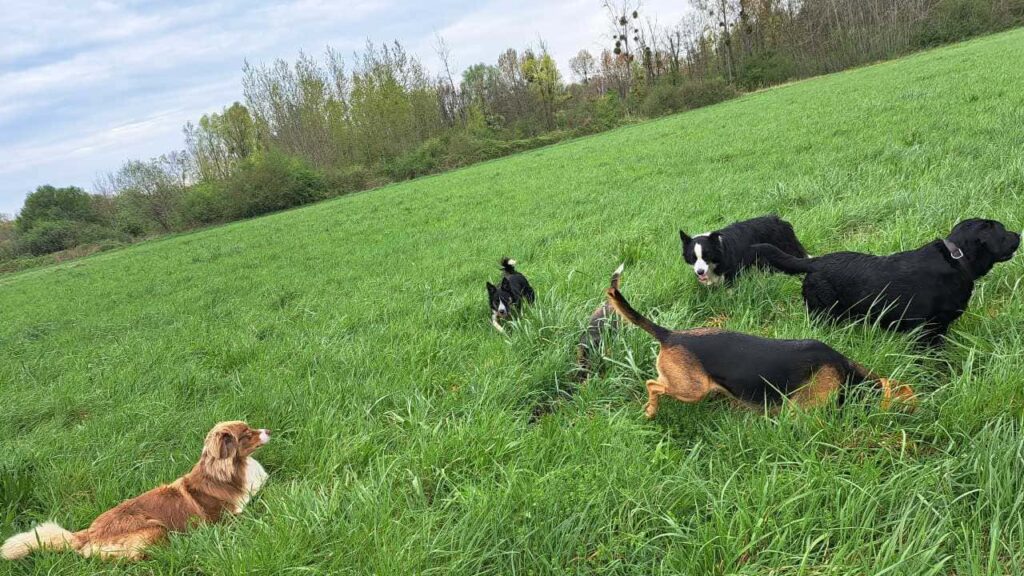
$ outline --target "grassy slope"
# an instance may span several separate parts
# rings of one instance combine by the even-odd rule
[[[1024,32],[1016,31],[888,63],[746,96],[737,101],[365,194],[0,279],[0,411],[0,536],[50,516],[75,529],[120,500],[178,476],[193,463],[205,431],[217,420],[242,418],[277,431],[261,457],[272,481],[242,518],[181,537],[129,573],[282,573],[287,567],[355,574],[671,573],[828,574],[1005,573],[1024,563],[1024,420],[1022,257],[1001,266],[983,281],[942,358],[915,362],[905,339],[866,327],[826,327],[806,318],[795,278],[753,274],[732,290],[703,291],[679,261],[676,228],[697,232],[773,210],[789,218],[812,253],[846,249],[885,252],[914,247],[945,233],[961,216],[993,216],[1018,229],[1024,224],[1024,100],[1017,63],[1024,59]],[[653,343],[633,327],[613,342],[608,372],[535,427],[527,423],[531,406],[565,383],[576,336],[616,263],[628,261],[623,287],[635,305],[677,328],[723,321],[728,328],[779,337],[819,337],[882,373],[893,374],[923,389],[923,407],[912,416],[853,408],[765,417],[717,401],[689,407],[666,400],[656,422],[642,420],[643,380],[653,372]],[[513,254],[540,292],[536,308],[503,339],[487,323],[483,280],[497,277],[496,259]],[[100,565],[69,555],[41,555],[0,571],[92,574]]]

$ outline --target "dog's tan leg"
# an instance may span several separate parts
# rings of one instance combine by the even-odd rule
[[[660,396],[665,393],[666,389],[658,380],[648,380],[646,384],[648,392],[648,401],[645,407],[645,414],[648,419],[653,419],[657,414]]]
[[[880,378],[878,384],[882,389],[883,397],[880,405],[883,410],[889,410],[894,403],[908,411],[913,411],[916,407],[917,399],[915,394],[910,386],[884,378]]]
[[[790,400],[796,404],[806,408],[812,408],[826,405],[839,390],[843,383],[843,378],[835,367],[826,365],[814,373],[802,387],[790,396]]]
[[[701,401],[709,394],[719,388],[688,351],[680,347],[664,348],[659,354],[656,364],[659,376],[657,380],[648,381],[649,396],[653,399],[653,413],[657,412],[657,401],[656,396],[667,395],[677,400],[687,403],[696,403]],[[647,417],[653,417],[651,408],[652,400],[648,401]]]

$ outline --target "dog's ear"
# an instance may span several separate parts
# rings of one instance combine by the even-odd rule
[[[488,281],[486,283],[487,290],[489,295],[493,295],[497,290],[497,289],[498,288]]]
[[[692,238],[684,232],[684,231],[680,229],[679,234],[681,242],[684,246],[692,241]]]
[[[237,449],[237,440],[234,435],[227,431],[223,431],[218,436],[218,453],[220,459],[225,459],[233,456]]]
[[[709,238],[714,242],[722,243],[722,236],[718,231],[710,233]]]
[[[510,292],[511,290],[511,284],[506,276],[502,280],[501,285],[501,289],[506,292]]]

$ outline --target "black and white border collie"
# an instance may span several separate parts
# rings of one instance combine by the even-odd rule
[[[804,274],[802,293],[809,310],[836,318],[868,318],[891,330],[909,331],[923,326],[922,337],[927,344],[940,344],[949,327],[967,308],[976,281],[985,275],[998,263],[1008,261],[1020,246],[1021,234],[1006,229],[1002,223],[994,220],[968,219],[957,224],[946,239],[936,239],[917,249],[883,256],[851,252],[838,252],[812,258],[795,258],[769,245],[754,246],[760,260],[787,274]]]
[[[692,266],[699,282],[709,286],[722,282],[731,283],[740,272],[756,262],[756,253],[750,248],[756,244],[767,243],[775,246],[785,253],[797,258],[805,258],[808,254],[797,238],[791,224],[775,215],[768,215],[731,224],[719,230],[690,237],[683,230],[679,230],[683,260]]]
[[[520,306],[523,299],[532,304],[535,299],[535,292],[525,276],[515,270],[516,261],[506,257],[499,262],[503,273],[503,278],[497,287],[488,281],[486,284],[489,298],[489,303],[492,314],[490,323],[500,332],[504,332],[500,322],[514,313]]]

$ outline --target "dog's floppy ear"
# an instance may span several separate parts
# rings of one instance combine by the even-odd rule
[[[218,448],[218,454],[220,459],[225,459],[233,456],[237,449],[237,440],[234,435],[227,431],[224,431],[219,434],[217,438]]]
[[[718,231],[710,233],[709,237],[712,241],[721,243],[722,241],[722,236]]]
[[[680,228],[679,233],[680,239],[681,241],[684,246],[692,241],[692,238],[683,231]]]
[[[489,295],[493,295],[497,290],[497,289],[498,288],[488,281],[486,283],[487,290]]]

